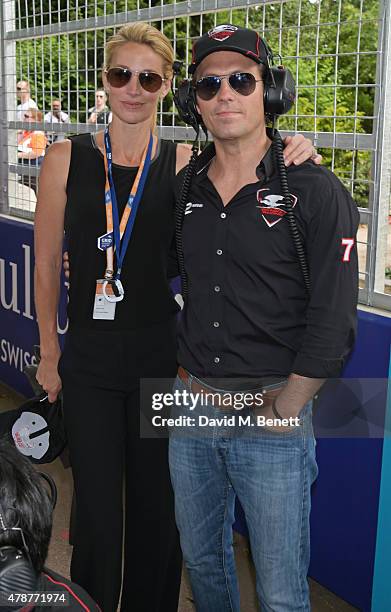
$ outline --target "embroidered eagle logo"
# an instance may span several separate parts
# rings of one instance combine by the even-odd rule
[[[267,188],[257,190],[257,200],[260,204],[256,207],[260,209],[262,217],[268,226],[268,227],[272,227],[278,223],[285,216],[287,212],[284,202],[283,196],[275,194],[265,193],[271,191]],[[296,205],[298,199],[295,195],[291,194],[293,209]]]

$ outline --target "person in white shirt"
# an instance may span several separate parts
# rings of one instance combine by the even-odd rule
[[[58,99],[54,99],[52,102],[52,110],[48,112],[44,115],[44,121],[50,123],[70,123],[69,115],[61,110],[61,101]],[[66,138],[66,134],[57,133],[53,133],[48,136],[49,143],[62,141]]]
[[[32,108],[37,108],[37,104],[30,96],[30,86],[28,81],[22,80],[17,83],[16,92],[17,96],[20,101],[16,108],[16,121],[24,121],[24,112]]]
[[[111,122],[112,118],[112,114],[106,103],[107,101],[107,95],[104,89],[98,89],[95,94],[96,105],[88,110],[90,114],[88,119],[88,123],[100,124],[104,125]]]

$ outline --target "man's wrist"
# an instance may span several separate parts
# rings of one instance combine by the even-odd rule
[[[277,398],[276,396],[273,400],[272,405],[272,410],[273,414],[276,418],[281,419],[283,418],[278,411],[276,406]]]
[[[272,404],[271,409],[275,418],[280,419],[280,420],[294,417],[298,416],[299,413],[301,408],[296,409],[292,411],[292,409],[291,408],[288,412],[282,408],[281,407],[279,403],[277,406],[277,401],[279,398],[279,396],[276,396],[273,400]]]

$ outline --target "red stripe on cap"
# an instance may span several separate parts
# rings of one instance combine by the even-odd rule
[[[250,55],[256,58],[257,59],[259,59],[259,55],[257,55],[253,52],[252,51],[248,51],[247,50],[246,55]]]
[[[259,44],[260,46],[260,37],[258,33],[257,34],[257,40],[256,47],[258,58],[260,57]]]
[[[75,593],[67,584],[60,582],[56,581],[46,574],[44,574],[44,576],[49,579],[48,580],[54,584],[64,587],[76,600],[86,612],[91,612],[90,610],[81,600]]]

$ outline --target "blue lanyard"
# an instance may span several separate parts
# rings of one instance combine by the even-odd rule
[[[151,131],[149,142],[141,163],[141,175],[137,185],[137,176],[129,196],[126,206],[131,211],[124,211],[123,219],[128,217],[123,233],[122,240],[121,235],[118,206],[115,188],[112,175],[112,152],[108,126],[104,132],[105,154],[105,160],[107,164],[107,170],[109,186],[109,190],[106,189],[105,198],[105,202],[106,206],[112,205],[112,213],[114,242],[116,251],[117,269],[114,279],[119,279],[121,274],[122,266],[132,233],[138,209],[141,199],[150,167],[153,142],[153,135]]]

